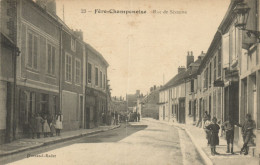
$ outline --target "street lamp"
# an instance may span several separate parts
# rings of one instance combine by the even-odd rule
[[[241,30],[247,31],[248,38],[249,37],[251,37],[252,33],[258,40],[259,43],[260,41],[260,32],[258,31],[251,30],[247,30],[246,27],[248,19],[250,8],[247,4],[242,1],[240,2],[239,2],[233,10],[233,11],[236,15],[236,19],[235,26],[236,27]]]

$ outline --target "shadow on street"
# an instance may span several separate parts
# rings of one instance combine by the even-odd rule
[[[121,140],[139,131],[143,130],[147,128],[147,125],[137,125],[125,124],[121,124],[121,127],[117,129],[105,132],[103,132],[99,134],[91,136],[87,136],[81,139],[78,143],[99,143],[112,142],[116,142]]]

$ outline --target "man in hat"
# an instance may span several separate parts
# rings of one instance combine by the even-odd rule
[[[244,143],[242,148],[241,149],[240,153],[241,155],[244,151],[244,155],[247,155],[248,154],[248,150],[249,150],[248,144],[251,140],[253,135],[253,129],[255,129],[256,128],[255,121],[251,119],[251,115],[249,114],[246,115],[246,118],[245,122],[241,125],[237,125],[241,127],[242,127],[242,134]]]

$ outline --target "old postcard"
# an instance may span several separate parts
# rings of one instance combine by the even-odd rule
[[[260,154],[260,20],[260,0],[69,0],[0,0],[0,27],[1,31],[0,48],[0,164],[69,164],[108,165],[188,165],[214,164],[219,165],[259,164]]]

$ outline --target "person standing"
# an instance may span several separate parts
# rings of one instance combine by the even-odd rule
[[[55,125],[55,123],[56,121],[54,117],[52,121],[50,124],[50,129],[51,133],[50,131],[50,136],[53,137],[56,130]]]
[[[202,122],[203,128],[205,128],[205,123],[209,118],[210,120],[210,116],[209,116],[207,111],[204,112],[203,120],[203,124]]]
[[[47,137],[48,137],[49,132],[50,134],[50,129],[47,118],[47,115],[44,116],[44,121],[43,128],[44,138]]]
[[[226,133],[227,149],[227,151],[225,152],[229,153],[234,154],[233,149],[234,133],[234,126],[236,125],[231,117],[232,116],[229,116],[227,121],[225,121],[222,125],[223,129]],[[230,149],[230,145],[231,143],[231,147]]]
[[[36,128],[35,116],[33,113],[29,119],[29,123],[30,133],[31,136],[30,136],[33,140],[35,136]]]
[[[210,118],[209,118],[207,119],[206,120],[204,125],[204,129],[206,134],[206,138],[208,142],[207,143],[208,147],[210,145],[210,141],[211,131],[207,129],[207,125],[208,126],[213,123],[211,122]]]
[[[40,134],[42,133],[43,129],[42,129],[44,121],[42,117],[41,117],[39,113],[37,113],[37,117],[35,118],[36,130],[37,138],[40,138]]]
[[[240,153],[241,155],[244,151],[244,155],[247,155],[249,150],[249,148],[248,144],[251,140],[253,135],[253,129],[255,129],[256,128],[255,121],[251,119],[251,115],[249,114],[246,115],[246,119],[245,122],[241,125],[237,125],[241,127],[242,127],[242,134],[244,143],[242,148],[241,149]]]
[[[217,123],[217,118],[215,117],[213,117],[212,121],[213,123],[205,127],[209,130],[210,130],[211,133],[209,143],[210,141],[211,149],[211,155],[214,156],[215,154],[219,154],[216,151],[216,145],[219,145],[219,139],[218,135],[220,127],[219,126]]]
[[[140,113],[138,111],[137,115],[138,123],[140,120]]]
[[[56,136],[60,136],[60,132],[63,127],[62,124],[63,120],[63,116],[60,111],[57,116],[56,114],[56,122],[55,126],[56,130]]]
[[[118,114],[116,110],[115,115],[115,125],[118,125]]]

